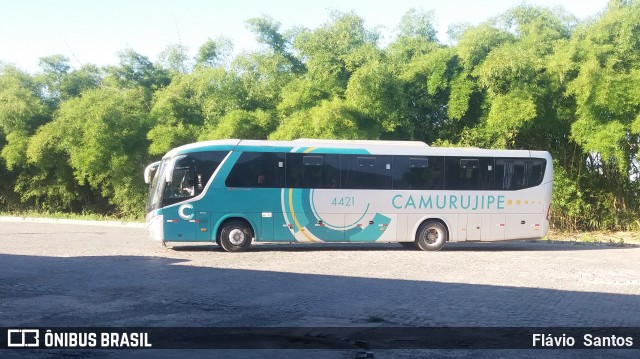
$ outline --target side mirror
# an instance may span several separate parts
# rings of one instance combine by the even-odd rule
[[[153,178],[154,171],[158,171],[157,170],[161,162],[157,160],[157,162],[152,163],[145,168],[144,175],[144,180],[146,184],[150,184]]]

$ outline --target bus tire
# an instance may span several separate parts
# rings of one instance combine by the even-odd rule
[[[441,223],[441,222],[433,220],[427,220],[419,228],[416,235],[416,247],[424,251],[438,251],[444,246],[448,239],[448,232],[446,226]]]
[[[246,222],[238,220],[233,220],[224,224],[220,232],[219,241],[221,247],[228,252],[242,252],[250,247],[253,235],[252,229]]]

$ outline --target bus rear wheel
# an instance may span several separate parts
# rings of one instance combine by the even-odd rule
[[[432,220],[429,220],[422,224],[418,230],[415,243],[417,248],[426,251],[438,251],[444,246],[448,239],[448,232],[446,227],[440,222]]]
[[[253,235],[253,232],[251,228],[245,221],[234,220],[224,224],[224,225],[220,232],[220,235],[217,241],[224,250],[228,252],[238,252],[246,250],[250,247]]]

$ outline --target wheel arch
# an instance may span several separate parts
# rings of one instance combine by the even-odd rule
[[[252,231],[253,239],[258,238],[258,226],[245,216],[238,214],[228,214],[217,221],[215,225],[214,231],[215,235],[213,239],[214,241],[218,239],[223,228],[225,224],[231,221],[235,220],[245,222],[249,226]]]

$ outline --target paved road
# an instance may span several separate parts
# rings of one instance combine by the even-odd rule
[[[166,248],[148,239],[145,229],[130,227],[39,223],[0,222],[0,327],[53,326],[352,326],[356,325],[537,327],[560,326],[640,326],[640,247],[595,246],[538,242],[450,243],[440,252],[432,253],[409,250],[394,244],[370,245],[259,245],[244,253],[225,253],[214,245],[183,245]],[[402,350],[377,352],[376,357],[454,356],[458,357],[495,356],[491,351],[430,351]],[[265,354],[299,358],[290,351],[255,352],[217,351],[218,355],[259,357]],[[303,356],[351,358],[355,351],[306,351]],[[553,352],[515,351],[516,355],[528,357],[548,356]],[[639,354],[629,351],[607,351],[607,355],[617,357]],[[564,354],[584,357],[584,350]],[[110,352],[98,351],[90,355],[108,356]],[[172,352],[156,352],[169,357]],[[202,351],[190,353],[205,356]],[[132,357],[141,352],[129,352]]]

